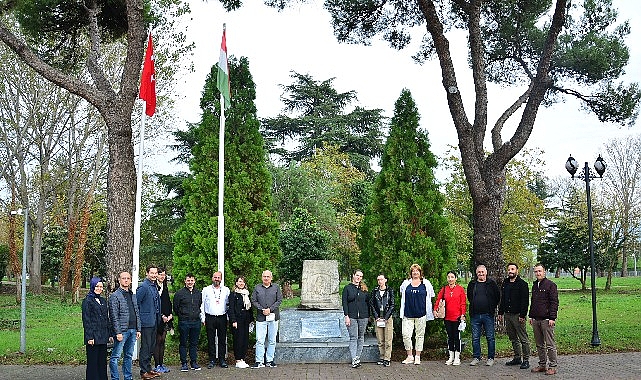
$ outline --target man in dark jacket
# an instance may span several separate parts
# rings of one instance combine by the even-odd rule
[[[126,272],[121,272],[118,277],[119,287],[109,296],[109,314],[113,329],[114,343],[109,363],[110,376],[112,380],[119,380],[118,362],[122,354],[123,356],[122,369],[125,380],[132,380],[132,360],[135,341],[140,338],[141,324],[140,325],[139,311],[136,296],[130,289],[132,277],[130,273]]]
[[[504,314],[507,333],[512,344],[514,353],[514,358],[506,363],[507,366],[520,365],[521,370],[529,368],[529,360],[530,350],[528,337],[525,324],[529,303],[529,292],[528,285],[518,274],[518,266],[514,263],[509,263],[507,267],[508,276],[503,282],[502,287],[501,300],[498,313],[499,321],[502,321]]]
[[[488,353],[486,365],[491,367],[494,363],[495,347],[495,323],[494,314],[500,300],[500,291],[495,281],[491,279],[487,279],[487,269],[483,264],[476,267],[476,279],[470,282],[467,289],[467,297],[470,305],[469,310],[471,318],[472,330],[473,359],[469,364],[475,366],[479,364],[481,359],[481,349],[480,344],[481,326],[485,329],[488,348]]]
[[[136,296],[140,312],[141,332],[141,339],[139,361],[141,378],[144,380],[158,377],[160,374],[151,368],[151,359],[154,351],[156,340],[157,328],[161,321],[161,313],[160,296],[157,289],[156,281],[158,273],[158,267],[155,265],[149,265],[146,269],[146,278],[139,286],[136,292]]]
[[[195,288],[195,278],[193,274],[189,273],[185,279],[185,287],[176,292],[173,303],[174,311],[178,318],[178,326],[180,337],[179,353],[181,362],[181,371],[185,372],[189,370],[187,363],[187,345],[189,342],[189,355],[192,369],[199,371],[200,367],[197,363],[197,349],[201,326],[201,310],[202,296],[201,291]]]
[[[531,372],[544,372],[548,375],[554,375],[557,371],[557,353],[554,334],[555,324],[557,317],[559,303],[557,287],[555,283],[546,278],[546,274],[545,269],[542,264],[536,264],[534,268],[534,273],[537,280],[533,283],[532,292],[531,305],[529,315],[534,334],[539,359],[539,363],[538,367],[532,369]]]

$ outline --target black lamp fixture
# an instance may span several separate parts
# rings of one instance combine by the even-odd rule
[[[588,246],[591,259],[591,280],[593,324],[591,345],[595,347],[601,344],[598,332],[597,322],[596,305],[595,269],[595,262],[592,213],[590,187],[590,179],[602,178],[606,168],[606,163],[600,154],[595,162],[594,168],[598,176],[593,175],[586,161],[583,171],[579,174],[579,178],[585,181],[586,185],[586,191],[588,215],[589,247]],[[571,155],[565,163],[565,167],[573,179],[579,166],[577,161]]]

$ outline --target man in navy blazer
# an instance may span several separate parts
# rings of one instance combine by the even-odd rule
[[[139,361],[141,377],[144,380],[150,379],[161,375],[152,369],[151,360],[154,351],[156,340],[156,330],[161,318],[160,298],[156,283],[159,268],[155,265],[149,265],[146,269],[146,278],[139,286],[136,293],[137,301],[140,313],[141,331],[141,340]]]

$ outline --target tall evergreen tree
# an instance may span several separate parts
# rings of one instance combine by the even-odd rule
[[[295,83],[283,87],[287,95],[282,97],[287,114],[281,114],[274,118],[263,119],[264,131],[271,153],[280,155],[286,162],[297,161],[312,157],[315,151],[327,145],[338,145],[341,153],[347,153],[353,166],[369,175],[373,175],[370,165],[370,160],[380,155],[383,117],[381,109],[366,109],[358,106],[349,113],[345,111],[356,99],[355,91],[340,93],[333,86],[333,78],[322,81],[315,80],[310,75],[293,72],[291,76]],[[281,146],[289,139],[299,144],[294,150],[288,150]]]
[[[422,266],[425,275],[438,285],[445,278],[444,274],[454,262],[454,247],[453,234],[449,221],[444,215],[444,199],[435,180],[433,171],[437,164],[436,158],[429,149],[430,145],[427,134],[419,130],[419,116],[417,108],[409,90],[404,89],[396,103],[394,115],[391,121],[391,130],[383,151],[381,171],[375,181],[372,204],[365,217],[361,230],[360,244],[361,248],[361,262],[366,278],[374,278],[381,270],[390,278],[393,286],[400,285],[400,281],[407,276],[407,272],[411,264],[416,263]]]
[[[243,57],[238,60],[230,59],[231,107],[226,113],[225,142],[225,182],[224,204],[225,226],[225,284],[232,285],[236,275],[245,275],[250,286],[260,281],[261,272],[265,269],[275,270],[280,255],[278,245],[278,223],[270,211],[271,203],[271,177],[267,169],[263,140],[259,132],[259,122],[256,115],[255,96],[255,85],[249,70],[248,60]],[[180,279],[190,272],[196,275],[199,286],[209,284],[212,273],[217,270],[218,157],[220,102],[216,84],[217,66],[214,66],[206,81],[201,101],[202,117],[200,124],[190,126],[193,133],[187,133],[195,139],[189,142],[192,156],[189,162],[192,175],[184,181],[185,222],[177,232],[174,253],[174,272]]]

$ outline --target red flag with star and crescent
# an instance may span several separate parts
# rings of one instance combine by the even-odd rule
[[[139,98],[146,102],[146,109],[145,111],[146,115],[150,117],[154,115],[156,107],[156,91],[155,70],[152,37],[150,32],[149,36],[147,49],[141,79]]]

